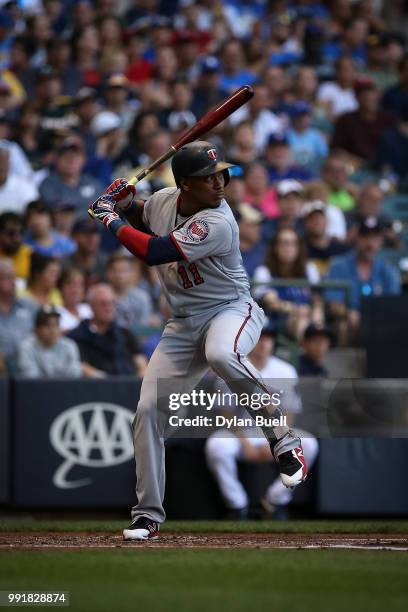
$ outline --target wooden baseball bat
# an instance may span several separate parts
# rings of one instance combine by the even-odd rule
[[[128,182],[135,184],[143,179],[163,163],[169,159],[184,145],[198,139],[203,135],[208,132],[228,117],[239,108],[251,99],[254,94],[252,87],[248,85],[243,85],[221,103],[208,111],[197,123],[180,137],[175,144],[170,147],[168,151],[154,161],[146,168],[142,170]],[[88,213],[92,216],[92,212],[89,208]]]

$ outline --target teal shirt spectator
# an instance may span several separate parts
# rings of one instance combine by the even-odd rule
[[[360,310],[361,296],[397,295],[401,293],[401,280],[398,270],[379,255],[375,256],[373,262],[371,276],[363,282],[358,275],[357,260],[356,253],[353,252],[346,255],[333,259],[327,274],[326,279],[331,280],[345,280],[350,282],[350,309]],[[346,298],[344,290],[329,289],[325,292],[327,302],[344,302]]]

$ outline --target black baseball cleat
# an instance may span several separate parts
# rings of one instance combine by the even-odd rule
[[[275,457],[279,467],[281,479],[284,485],[289,488],[293,488],[301,483],[306,479],[307,473],[307,468],[303,453],[303,450],[301,444],[293,449],[282,453]]]
[[[123,530],[123,538],[128,541],[155,540],[159,538],[159,524],[146,517],[143,516],[138,518],[127,528]]]

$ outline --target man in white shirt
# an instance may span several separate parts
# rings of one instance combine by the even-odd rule
[[[256,148],[260,153],[265,148],[269,137],[272,134],[282,133],[286,127],[286,122],[275,114],[269,109],[269,97],[267,85],[260,83],[253,85],[254,91],[254,95],[250,102],[242,107],[232,114],[230,120],[232,125],[237,125],[243,121],[250,120],[253,124],[255,135],[255,144]]]
[[[205,451],[207,463],[216,480],[228,511],[228,516],[232,519],[244,519],[248,517],[249,496],[239,479],[237,460],[259,463],[273,460],[271,452],[259,428],[252,427],[251,429],[219,429],[206,440]],[[282,396],[289,427],[293,424],[296,414],[302,411],[301,399],[297,390],[298,377],[295,368],[285,361],[273,355],[275,334],[270,328],[264,328],[257,344],[249,356],[249,360],[261,373],[264,381],[272,387],[283,391]],[[287,519],[286,508],[293,496],[292,490],[285,487],[278,477],[268,487],[261,501],[266,516],[279,520]],[[307,431],[297,432],[302,438],[303,451],[309,470],[316,458],[318,451],[318,441]],[[237,406],[235,408],[230,405],[220,407],[232,417],[231,411],[239,418],[244,415],[244,409]],[[216,388],[223,392],[223,382],[217,378]]]
[[[341,57],[336,64],[336,73],[335,80],[322,83],[317,92],[317,98],[318,104],[326,109],[328,118],[333,120],[343,113],[351,112],[357,109],[358,105],[354,90],[354,83],[356,76],[354,61],[348,57]]]
[[[24,213],[27,204],[32,201],[38,199],[38,193],[37,189],[33,183],[23,176],[18,175],[10,172],[10,152],[8,147],[0,145],[0,213],[6,211],[11,211],[17,213]]]

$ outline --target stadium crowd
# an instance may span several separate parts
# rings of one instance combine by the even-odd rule
[[[251,0],[21,0],[0,1],[0,373],[33,376],[102,376],[134,373],[141,376],[169,313],[154,271],[125,252],[115,238],[87,217],[87,208],[117,176],[131,177],[162,153],[215,104],[244,83],[253,85],[255,96],[208,136],[236,166],[232,169],[226,197],[238,220],[244,265],[253,284],[253,294],[267,312],[270,329],[303,347],[300,374],[323,374],[322,357],[332,342],[342,346],[357,344],[362,296],[399,294],[403,289],[402,273],[407,262],[408,240],[403,207],[395,214],[396,202],[408,203],[408,60],[404,15],[406,3],[369,0]],[[164,164],[138,185],[138,196],[145,199],[155,190],[175,184],[169,164]]]

